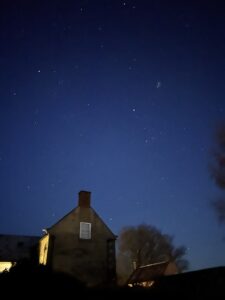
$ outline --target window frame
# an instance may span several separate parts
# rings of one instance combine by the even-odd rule
[[[80,222],[80,226],[79,237],[81,240],[91,240],[91,229],[92,225],[91,227],[92,224],[88,222]],[[86,227],[87,226],[89,227]]]

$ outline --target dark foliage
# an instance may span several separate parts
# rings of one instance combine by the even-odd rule
[[[171,276],[160,277],[151,288],[130,288],[126,287],[120,288],[86,288],[80,283],[64,274],[53,273],[45,268],[29,272],[26,267],[23,272],[20,266],[20,270],[15,270],[12,272],[7,272],[0,275],[1,296],[3,297],[19,299],[23,298],[31,299],[53,297],[61,298],[70,297],[74,299],[82,298],[87,299],[116,299],[122,297],[125,299],[136,297],[136,299],[173,299],[208,299],[209,297],[213,299],[224,299],[225,295],[225,267],[220,267],[192,272],[189,272]]]
[[[119,235],[118,242],[118,250],[117,263],[118,277],[121,284],[127,280],[134,268],[144,265],[165,261],[171,261],[175,262],[179,270],[182,271],[186,270],[188,267],[188,261],[184,257],[186,253],[186,248],[183,246],[175,247],[173,243],[173,237],[169,235],[163,233],[159,230],[153,226],[144,224],[137,226],[132,226],[124,227],[121,231]]]
[[[70,276],[66,275],[66,274],[54,272],[49,268],[42,265],[35,264],[28,260],[23,260],[18,262],[15,266],[11,268],[9,272],[5,272],[0,275],[0,283],[2,291],[10,294],[15,292],[19,295],[30,295],[41,294],[47,292],[57,296],[59,292],[60,293],[66,291],[70,292],[81,290],[85,288],[84,284]]]

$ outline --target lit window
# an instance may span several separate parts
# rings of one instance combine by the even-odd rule
[[[83,239],[91,239],[91,223],[81,222],[80,223],[80,238]]]

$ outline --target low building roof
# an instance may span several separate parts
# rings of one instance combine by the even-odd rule
[[[159,277],[164,275],[168,266],[171,262],[167,261],[164,261],[156,263],[141,266],[134,270],[127,282],[127,284],[142,283],[140,282],[150,281],[155,279]]]
[[[40,238],[41,237],[35,236],[15,235],[4,234],[0,234],[0,261],[18,261],[19,259],[28,258],[31,256],[31,251],[33,247],[37,245]]]

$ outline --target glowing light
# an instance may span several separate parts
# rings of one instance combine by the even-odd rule
[[[157,89],[161,87],[161,82],[159,80],[156,85],[156,87]]]
[[[46,265],[47,263],[47,259],[49,243],[49,236],[48,234],[46,235],[40,240],[39,247],[39,264],[41,264]]]
[[[13,264],[12,262],[0,262],[0,273],[2,273],[4,271],[9,271],[10,267],[11,268]]]

